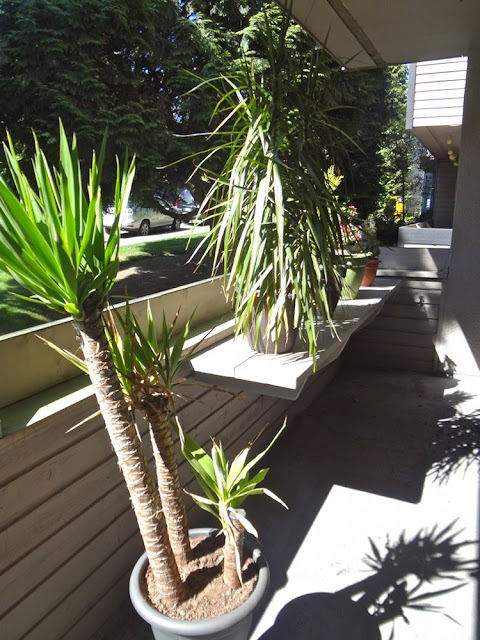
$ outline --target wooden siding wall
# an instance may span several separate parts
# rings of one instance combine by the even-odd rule
[[[447,125],[452,126],[462,124],[464,94],[466,81],[467,57],[454,58],[416,63],[414,100],[413,109],[413,127],[426,127]]]
[[[437,278],[425,279],[405,278],[401,286],[385,304],[380,313],[370,325],[353,336],[347,347],[345,356],[349,364],[382,368],[399,369],[420,372],[433,373],[437,367],[436,353],[434,343],[438,322],[442,280]]]
[[[1,640],[86,640],[127,600],[129,573],[142,548],[132,510],[103,425],[98,417],[88,419],[83,425],[66,434],[69,429],[96,411],[95,398],[90,397],[33,426],[0,440],[0,481],[1,503],[0,532],[0,634]],[[268,438],[287,413],[292,418],[308,405],[339,369],[338,361],[312,378],[308,387],[295,403],[263,396],[231,395],[219,390],[195,385],[192,378],[184,392],[190,398],[180,404],[180,419],[192,436],[206,446],[211,435],[221,440],[228,450],[236,452],[268,423],[271,428],[264,438]],[[182,482],[189,484],[191,478],[187,464],[181,464],[180,471]],[[192,525],[206,521],[192,510]]]
[[[453,228],[453,221],[455,202],[455,195],[457,174],[458,170],[451,162],[439,162],[437,169],[435,183],[435,188],[433,204],[433,212],[434,226],[440,228]]]

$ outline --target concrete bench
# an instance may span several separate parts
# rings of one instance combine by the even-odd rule
[[[340,300],[334,315],[335,334],[328,325],[320,321],[317,339],[316,367],[313,366],[313,360],[299,336],[292,352],[279,355],[258,353],[252,350],[240,335],[237,340],[230,339],[209,347],[191,359],[192,368],[196,378],[203,382],[236,391],[292,400],[299,397],[308,379],[315,371],[319,372],[339,357],[354,332],[373,321],[380,311],[386,301],[400,285],[400,281],[383,279],[371,287],[362,287],[355,300]]]
[[[413,226],[404,226],[399,228],[398,243],[398,247],[437,247],[441,248],[450,247],[452,236],[452,229],[444,228],[421,228]]]

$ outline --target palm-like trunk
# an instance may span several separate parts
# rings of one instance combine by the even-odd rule
[[[230,518],[233,525],[233,534],[226,534],[224,549],[224,565],[223,576],[225,584],[232,589],[238,589],[241,585],[241,581],[238,570],[238,566],[242,569],[243,563],[243,557],[244,527],[235,516],[231,513]]]
[[[170,542],[177,561],[180,566],[187,564],[192,558],[192,554],[188,532],[188,526],[185,506],[182,496],[182,491],[178,475],[178,469],[171,429],[168,418],[168,406],[166,398],[159,396],[143,404],[143,411],[150,427],[150,433],[156,468],[159,493],[166,521]]]
[[[84,356],[102,415],[127,486],[156,585],[163,599],[168,602],[177,602],[185,597],[185,591],[168,538],[165,520],[160,500],[150,473],[132,417],[125,401],[108,346],[99,309],[93,308],[83,322],[75,322],[75,326],[80,339]]]

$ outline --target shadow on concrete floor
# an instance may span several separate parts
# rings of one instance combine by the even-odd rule
[[[380,540],[379,535],[398,537],[405,525],[412,523],[411,535],[442,522],[447,526],[441,495],[437,496],[438,504],[421,505],[427,473],[431,465],[431,452],[440,422],[455,417],[458,405],[473,399],[473,394],[463,389],[455,380],[414,374],[344,369],[293,425],[271,453],[265,464],[272,468],[266,484],[290,506],[286,514],[275,504],[258,500],[248,505],[249,514],[257,526],[272,567],[271,597],[263,609],[257,613],[258,629],[252,637],[264,640],[291,638],[293,631],[286,620],[301,620],[301,638],[324,637],[329,640],[344,638],[372,640],[378,637],[378,627],[374,628],[368,618],[359,625],[358,610],[333,594],[349,585],[345,576],[359,577],[351,564],[358,564],[363,572],[362,557],[370,550],[368,537]],[[403,512],[399,505],[409,503],[410,516],[400,523],[382,514],[383,510]],[[326,595],[325,588],[330,582],[339,586]],[[273,627],[272,615],[274,611],[280,616]],[[324,635],[318,635],[322,625],[326,625]],[[461,516],[461,510],[452,515],[452,520]],[[347,558],[341,545],[349,546]],[[349,636],[342,624],[350,624]],[[342,575],[342,580],[335,580],[333,573]],[[267,618],[272,626],[265,631]],[[476,510],[476,492],[472,509]],[[356,557],[350,552],[358,548]],[[334,613],[330,620],[326,611]],[[339,615],[343,622],[337,627]]]
[[[257,528],[271,568],[271,583],[269,597],[255,617],[250,640],[290,640],[294,637],[323,640],[376,640],[389,638],[391,625],[381,628],[364,607],[348,598],[352,586],[365,580],[366,568],[363,559],[371,550],[369,538],[380,551],[407,529],[410,537],[438,526],[441,530],[458,518],[457,530],[463,528],[462,540],[477,539],[477,471],[473,466],[465,476],[460,466],[445,485],[440,486],[427,473],[431,465],[431,453],[440,421],[453,420],[461,406],[467,414],[480,408],[476,390],[459,381],[410,373],[343,369],[315,402],[293,423],[268,455],[265,465],[272,468],[264,483],[288,504],[288,513],[272,501],[260,498],[245,503],[249,516]],[[471,578],[467,586],[435,599],[462,627],[443,616],[413,609],[409,616],[412,625],[395,624],[396,640],[475,640],[475,583]],[[121,624],[95,636],[93,640],[141,640],[151,638],[151,631],[132,615],[125,616]]]

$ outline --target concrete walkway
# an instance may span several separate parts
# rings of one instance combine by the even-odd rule
[[[480,402],[476,380],[456,380],[404,373],[344,369],[300,419],[293,423],[269,455],[270,473],[265,483],[289,505],[289,512],[263,496],[245,504],[252,521],[257,527],[271,567],[271,585],[268,599],[255,618],[250,640],[289,640],[293,638],[327,640],[389,640],[393,622],[377,623],[356,600],[364,593],[355,586],[373,573],[365,564],[365,556],[372,553],[369,537],[384,558],[388,540],[392,547],[404,530],[406,542],[421,532],[425,534],[424,547],[445,527],[456,521],[452,531],[461,531],[457,541],[478,539],[478,469],[474,463],[467,471],[464,464],[449,474],[448,480],[440,484],[432,475],[426,475],[431,463],[432,446],[439,424],[447,434],[465,432],[478,440]],[[456,590],[423,600],[423,605],[440,606],[444,614],[403,607],[410,624],[398,616],[393,620],[395,640],[474,640],[478,637],[476,580],[467,573],[463,576],[467,584]],[[141,640],[153,637],[148,627],[129,612],[115,629],[111,627],[96,635],[94,640]],[[364,586],[373,598],[373,591],[392,578],[393,569],[384,566],[384,570]],[[413,595],[447,589],[453,585],[451,580],[437,579]],[[418,566],[417,552],[404,545],[402,558]],[[476,545],[460,548],[459,555],[466,558],[475,557]],[[433,563],[438,572],[446,559],[440,552]],[[394,602],[401,593],[403,578],[398,574]],[[418,583],[410,576],[405,587],[408,591]],[[395,609],[393,601],[385,617]],[[425,571],[433,564],[422,564]]]

